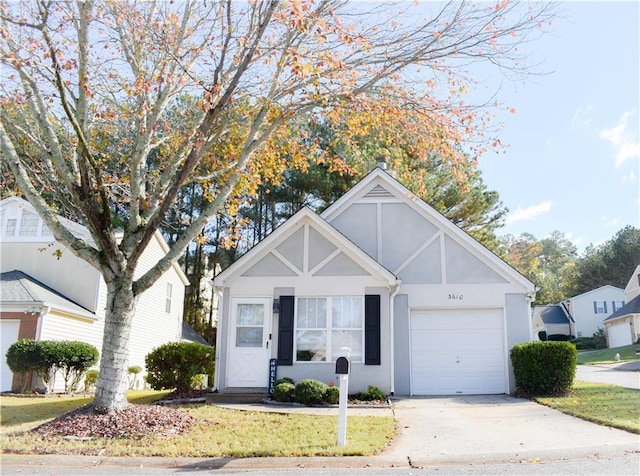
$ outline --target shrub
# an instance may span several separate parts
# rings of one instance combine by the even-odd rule
[[[527,396],[550,396],[566,394],[574,380],[577,362],[577,351],[575,346],[569,342],[560,342],[549,341],[545,342],[532,342],[521,344],[516,344],[510,352],[514,370],[517,392]]]
[[[362,400],[367,401],[385,400],[386,396],[381,390],[374,386],[369,385],[365,392],[363,392],[360,396]]]
[[[281,402],[291,402],[295,401],[295,387],[292,383],[285,381],[276,384],[274,388],[274,393],[273,395],[275,400]]]
[[[569,341],[575,338],[571,335],[559,334],[552,334],[547,337],[547,341],[562,341],[560,342]]]
[[[295,383],[293,379],[289,377],[283,377],[281,378],[280,378],[275,381],[275,385],[277,385],[281,383],[289,383],[295,386]]]
[[[295,386],[295,401],[305,405],[312,405],[324,403],[324,397],[328,386],[322,382],[312,379],[304,379]]]
[[[577,350],[594,349],[596,349],[594,339],[591,337],[579,337],[570,341],[575,345]]]
[[[84,388],[85,392],[87,392],[91,390],[96,384],[99,376],[99,371],[94,369],[95,370],[88,370],[86,373],[84,383]]]
[[[134,389],[134,387],[137,387],[137,375],[143,370],[142,367],[138,366],[129,366],[127,372],[128,370],[129,378],[129,389]]]
[[[324,403],[335,404],[339,403],[339,387],[333,386],[327,386],[327,388],[324,395],[323,399]]]
[[[86,371],[98,362],[99,353],[96,347],[85,342],[77,341],[61,341],[56,343],[55,350],[57,354],[57,367],[61,370],[65,383],[65,393],[75,392]]]
[[[7,352],[7,363],[12,372],[23,373],[33,371],[43,380],[47,393],[51,391],[55,384],[55,376],[57,371],[61,372],[65,382],[65,392],[71,392],[75,391],[86,370],[95,364],[98,360],[98,352],[94,345],[78,341],[39,341],[28,339],[18,341],[11,345]]]
[[[594,333],[592,338],[596,349],[603,349],[607,348],[607,336],[606,331],[602,328],[598,328],[598,330]]]
[[[213,374],[215,364],[213,348],[196,343],[186,342],[176,342],[162,345],[151,351],[145,358],[147,373],[146,380],[154,390],[174,389],[179,393],[189,393],[198,374]]]

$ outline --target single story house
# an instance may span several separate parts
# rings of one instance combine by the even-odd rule
[[[401,184],[382,168],[376,168],[320,215],[305,207],[214,279],[214,287],[220,298],[216,352],[215,388],[219,393],[264,392],[269,385],[270,363],[277,363],[277,377],[289,377],[297,381],[307,378],[336,383],[335,359],[346,354],[351,360],[350,391],[362,391],[372,384],[387,394],[408,395],[501,394],[514,392],[515,385],[509,352],[514,344],[532,340],[531,304],[536,292],[533,284]]]
[[[107,290],[105,282],[97,270],[58,243],[31,205],[21,198],[13,196],[0,201],[0,285],[0,326],[2,363],[0,392],[21,388],[23,383],[7,368],[5,356],[8,349],[16,340],[27,338],[39,340],[78,340],[92,344],[100,351],[102,347]],[[145,367],[144,358],[154,348],[164,343],[181,340],[182,334],[184,290],[189,283],[179,266],[175,264],[149,289],[140,296],[131,330],[129,364]],[[136,275],[139,276],[168,251],[167,243],[157,231],[141,258]],[[78,237],[91,242],[90,234],[84,226],[59,217],[60,221]],[[56,379],[56,391],[64,388],[61,379]],[[34,387],[41,387],[35,380],[26,383]],[[144,379],[144,371],[137,378]]]
[[[614,312],[604,320],[604,325],[607,332],[609,348],[618,347],[638,343],[640,343],[640,264],[635,270],[625,288],[626,304]]]

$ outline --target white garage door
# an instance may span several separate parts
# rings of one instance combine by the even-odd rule
[[[0,320],[0,332],[1,338],[0,349],[2,362],[2,366],[0,367],[1,373],[1,386],[0,391],[11,391],[13,374],[6,363],[6,354],[9,347],[18,340],[18,337],[20,321],[16,320]]]
[[[504,329],[501,310],[465,310],[415,311],[411,312],[411,383],[413,395],[499,394],[506,393]]]
[[[628,321],[618,325],[610,326],[608,328],[609,343],[609,347],[613,348],[632,344],[630,328]]]

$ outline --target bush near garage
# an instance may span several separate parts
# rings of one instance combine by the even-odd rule
[[[10,346],[6,354],[7,364],[12,372],[25,374],[32,371],[36,373],[44,382],[47,393],[51,392],[55,385],[55,376],[58,371],[62,374],[65,384],[65,393],[75,392],[79,383],[87,370],[97,362],[99,354],[96,347],[85,342],[77,341],[53,341],[47,340],[39,341],[31,339],[21,339]]]
[[[188,394],[197,382],[199,374],[213,374],[215,365],[213,348],[196,343],[188,342],[174,342],[162,345],[152,350],[145,358],[147,373],[146,380],[154,390],[174,389],[179,394]]]
[[[540,396],[554,396],[565,395],[571,387],[575,376],[577,361],[577,349],[571,342],[547,341],[545,342],[531,342],[515,345],[511,350],[511,360],[513,365],[517,392],[527,397]]]

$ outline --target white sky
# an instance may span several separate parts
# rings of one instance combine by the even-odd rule
[[[581,252],[589,243],[598,244],[610,239],[627,224],[640,228],[640,99],[639,48],[640,2],[573,2],[565,1],[560,3],[564,18],[557,20],[546,37],[533,45],[535,57],[544,62],[543,68],[552,73],[530,79],[526,84],[503,83],[498,99],[515,108],[516,113],[503,115],[504,127],[500,136],[503,143],[510,145],[505,154],[487,154],[481,158],[479,166],[488,189],[497,191],[510,212],[506,226],[498,231],[498,235],[528,232],[541,239],[557,229],[571,239]]]

